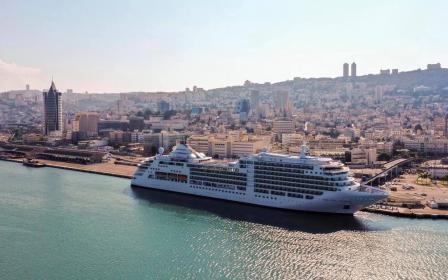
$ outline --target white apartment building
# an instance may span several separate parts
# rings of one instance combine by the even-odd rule
[[[283,133],[294,133],[295,131],[295,126],[293,121],[291,120],[277,120],[273,121],[273,128],[272,130],[273,132],[282,134]]]
[[[150,121],[145,121],[146,123],[151,125],[151,129],[156,130],[181,130],[185,129],[188,125],[188,121],[186,120],[180,119],[164,120],[160,118],[155,117],[151,117]]]
[[[210,144],[210,155],[214,157],[224,158],[231,157],[230,155],[231,155],[230,143],[224,140],[216,139],[218,140],[212,140],[212,142]]]
[[[377,153],[380,154],[384,153],[390,155],[392,155],[393,149],[393,143],[391,142],[377,142],[376,145]]]
[[[431,166],[427,168],[428,172],[431,174],[432,178],[437,178],[439,179],[445,177],[447,174],[448,176],[448,166],[444,165],[437,165],[435,166]]]
[[[344,144],[346,144],[346,140],[342,139],[322,138],[322,139],[309,140],[308,145],[311,149],[329,150],[333,150],[342,149]]]
[[[448,139],[435,139],[431,137],[421,137],[423,138],[413,139],[403,139],[404,147],[409,150],[413,151],[429,153],[448,153]]]
[[[206,154],[210,154],[209,141],[209,137],[208,135],[202,136],[199,135],[195,136],[191,136],[188,140],[188,144],[193,147],[196,151]]]
[[[257,140],[252,141],[248,140],[249,141],[234,141],[230,143],[230,151],[231,149],[230,155],[234,157],[239,157],[253,154],[258,152],[265,148],[268,148],[269,141]]]
[[[212,134],[204,136],[191,136],[187,141],[190,146],[199,152],[201,152],[211,156],[222,158],[226,158],[239,157],[260,152],[261,150],[265,148],[269,149],[270,145],[270,136],[261,136],[249,135],[237,132],[239,133],[216,134]]]
[[[377,152],[376,148],[355,148],[351,150],[351,162],[352,164],[368,166],[373,164],[376,162],[377,158]]]
[[[144,141],[144,133],[136,131],[135,132],[131,132],[131,142],[134,143],[143,143]]]
[[[281,136],[282,145],[283,147],[294,146],[299,146],[303,144],[304,139],[304,135],[296,133],[283,133]]]

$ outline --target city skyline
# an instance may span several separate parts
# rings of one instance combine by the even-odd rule
[[[60,88],[72,88],[78,92],[179,91],[194,85],[208,89],[240,84],[245,80],[256,82],[274,82],[300,77],[341,77],[340,65],[347,61],[356,61],[358,76],[377,72],[381,69],[388,68],[404,71],[425,68],[426,64],[439,62],[443,65],[447,64],[443,51],[448,45],[448,41],[440,35],[444,28],[441,23],[443,7],[448,5],[441,1],[434,1],[429,5],[422,1],[396,1],[392,3],[381,1],[331,3],[327,1],[308,2],[302,1],[285,1],[281,3],[246,1],[242,2],[184,3],[173,1],[168,3],[135,1],[130,3],[95,1],[81,2],[75,6],[68,2],[53,3],[48,1],[33,3],[22,1],[8,1],[0,13],[4,22],[0,30],[0,36],[8,39],[0,47],[0,91],[24,88],[27,83],[34,89],[45,88],[51,75],[57,80]]]

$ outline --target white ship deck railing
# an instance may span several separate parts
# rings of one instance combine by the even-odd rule
[[[370,186],[364,185],[360,185],[357,191],[364,192],[375,194],[382,194],[386,193],[386,192],[380,189]]]

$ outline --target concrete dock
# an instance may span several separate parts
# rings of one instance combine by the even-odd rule
[[[448,219],[448,211],[446,210],[430,209],[432,208],[427,207],[420,209],[411,209],[400,207],[394,207],[378,205],[373,205],[369,207],[362,210],[362,211],[399,217],[416,218],[442,219]]]
[[[136,166],[123,165],[119,164],[115,164],[115,160],[111,160],[103,163],[89,164],[88,165],[64,162],[45,160],[38,159],[40,163],[44,163],[48,167],[57,168],[75,171],[97,174],[118,177],[131,179],[137,168]],[[23,158],[16,159],[1,159],[3,160],[20,163],[22,164]]]

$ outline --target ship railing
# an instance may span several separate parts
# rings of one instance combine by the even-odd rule
[[[365,185],[361,185],[358,187],[358,191],[362,192],[373,193],[384,193],[384,191],[378,188],[373,187],[371,186]]]

